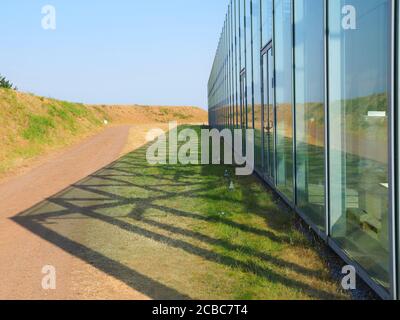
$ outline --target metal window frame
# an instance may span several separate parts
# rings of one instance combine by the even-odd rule
[[[272,81],[271,85],[272,89],[272,99],[271,103],[273,110],[272,110],[274,125],[274,134],[273,138],[274,144],[273,149],[274,151],[272,155],[273,157],[272,161],[273,165],[271,173],[271,178],[274,186],[277,188],[277,180],[278,176],[277,171],[277,160],[278,162],[277,153],[277,118],[276,95],[276,85],[275,50],[275,46],[274,44],[275,38],[273,38],[272,43],[271,51],[272,59],[272,68],[273,68],[271,72],[272,76]]]
[[[293,197],[293,202],[297,209],[297,202],[298,204],[297,197],[297,137],[296,109],[295,105],[296,103],[295,99],[296,95],[295,69],[296,62],[295,55],[295,25],[294,21],[295,17],[295,1],[291,0],[291,53],[292,57],[291,58],[292,70],[291,74],[292,90],[292,147],[293,156],[292,159],[293,165],[292,174],[293,183],[292,181],[293,187],[292,193]]]
[[[394,254],[395,258],[395,265],[396,281],[395,286],[394,299],[399,299],[400,281],[399,277],[400,273],[400,203],[399,205],[400,193],[399,181],[400,167],[399,151],[400,133],[399,127],[400,119],[400,112],[395,108],[399,106],[399,93],[398,91],[400,87],[400,70],[399,66],[400,56],[400,4],[396,0],[393,5],[394,15],[394,21],[395,25],[394,30],[395,30],[393,39],[394,47],[394,71],[395,75],[394,82],[394,106],[395,106],[393,115],[395,120],[394,133],[394,158],[396,159],[394,171],[395,178],[394,182],[395,191],[394,198],[398,201],[395,201],[395,209],[394,207],[395,216],[394,220],[396,225],[396,236],[394,239],[395,243],[394,246],[395,250]]]
[[[390,88],[389,129],[389,144],[390,148],[389,155],[390,162],[389,169],[390,178],[389,180],[390,192],[389,215],[390,213],[389,226],[390,230],[389,235],[391,259],[390,271],[391,295],[392,299],[398,299],[397,284],[397,238],[396,233],[397,229],[396,220],[396,170],[397,172],[396,163],[396,120],[395,122],[396,114],[396,74],[396,43],[397,45],[396,36],[396,29],[397,7],[395,1],[391,0],[389,3],[390,20],[390,29],[389,33],[390,39],[390,78],[389,80]]]

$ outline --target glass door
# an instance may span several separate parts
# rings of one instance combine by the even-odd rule
[[[275,116],[274,93],[274,71],[272,48],[270,44],[263,52],[262,56],[263,72],[263,142],[264,174],[273,183],[275,179]]]

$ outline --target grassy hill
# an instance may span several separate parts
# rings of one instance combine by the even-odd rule
[[[98,106],[73,103],[52,99],[0,88],[0,178],[14,169],[23,166],[29,160],[50,151],[60,149],[97,132],[105,127],[105,119],[110,124],[160,123],[175,120],[181,123],[192,123],[207,122],[207,113],[203,110],[193,107],[166,107],[134,106]]]

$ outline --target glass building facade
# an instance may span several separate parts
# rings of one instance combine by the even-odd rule
[[[400,189],[398,185],[400,164],[398,153],[400,133],[397,129],[400,119],[398,112],[400,33],[399,27],[400,5],[395,0],[230,0],[225,21],[208,84],[210,126],[220,129],[254,129],[255,147],[255,172],[264,180],[285,200],[346,263],[356,267],[359,275],[384,299],[398,299],[399,280],[399,223]]]

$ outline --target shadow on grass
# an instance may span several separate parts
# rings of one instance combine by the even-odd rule
[[[191,299],[190,294],[181,292],[178,284],[169,285],[162,283],[161,276],[156,280],[148,274],[136,271],[122,260],[118,261],[104,252],[91,248],[91,243],[76,238],[62,225],[77,218],[77,216],[115,228],[122,231],[157,243],[168,248],[174,248],[212,263],[231,268],[240,272],[253,274],[270,282],[284,285],[297,290],[301,290],[312,298],[335,299],[339,296],[310,286],[298,280],[286,277],[275,270],[271,265],[290,269],[300,274],[310,277],[319,277],[316,272],[245,245],[236,244],[229,240],[216,238],[211,235],[192,230],[182,221],[189,220],[191,224],[221,224],[245,233],[261,237],[277,243],[286,244],[291,239],[274,231],[266,230],[234,221],[228,217],[210,215],[201,210],[187,210],[188,203],[197,201],[204,202],[219,202],[224,196],[211,195],[208,191],[217,188],[221,184],[220,175],[228,166],[151,166],[147,164],[145,155],[147,148],[146,146],[124,157],[35,207],[13,218],[20,225],[69,253],[83,260],[140,292],[154,299]],[[85,232],[100,232],[96,238],[119,237],[112,231],[93,230],[89,227]],[[257,196],[241,184],[237,186],[251,199]],[[245,260],[232,257],[237,251],[247,255],[249,259]],[[219,247],[233,254],[223,254],[215,252],[211,247]],[[161,217],[151,218],[147,212],[163,213]],[[250,207],[258,205],[255,198]],[[257,263],[260,259],[269,265]],[[174,262],[174,256],[169,257]],[[257,210],[256,214],[263,215]]]

